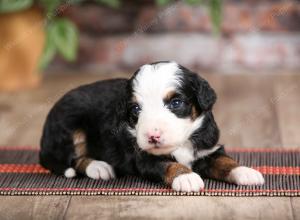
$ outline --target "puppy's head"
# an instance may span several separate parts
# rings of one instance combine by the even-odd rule
[[[133,135],[136,136],[138,147],[143,150],[156,155],[169,154],[178,148],[187,144],[190,140],[192,135],[203,125],[205,118],[205,112],[209,112],[216,100],[216,95],[213,89],[209,85],[207,81],[201,78],[196,74],[181,66],[174,62],[157,62],[159,63],[148,64],[141,67],[130,80],[130,84],[132,95],[129,104],[129,111],[130,130]]]

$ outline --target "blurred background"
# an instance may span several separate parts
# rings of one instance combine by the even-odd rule
[[[233,147],[297,147],[300,142],[299,131],[300,87],[300,2],[295,0],[181,0],[177,1],[167,0],[100,0],[96,1],[68,0],[0,0],[0,145],[39,146],[39,140],[44,120],[50,108],[65,92],[82,84],[109,78],[128,77],[140,66],[146,63],[162,60],[173,60],[197,72],[209,81],[216,90],[219,98],[214,110],[217,122],[222,130],[221,142]]]

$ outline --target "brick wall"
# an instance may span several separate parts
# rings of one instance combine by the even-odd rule
[[[223,5],[223,17],[220,36],[215,36],[212,32],[212,26],[207,8],[200,6],[188,6],[181,2],[172,4],[163,8],[159,8],[149,3],[142,5],[125,5],[119,10],[115,10],[92,5],[69,8],[66,13],[77,25],[81,31],[79,56],[77,62],[73,64],[67,64],[60,60],[56,61],[55,66],[80,67],[105,70],[134,69],[141,64],[158,60],[175,60],[189,67],[213,71],[229,73],[244,72],[275,72],[286,70],[297,71],[300,67],[300,2],[289,0],[245,0],[241,1],[227,0]]]

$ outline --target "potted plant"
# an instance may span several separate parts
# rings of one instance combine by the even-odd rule
[[[63,11],[72,5],[83,2],[85,0],[0,0],[0,91],[15,91],[26,88],[31,88],[35,87],[39,84],[41,77],[39,71],[47,66],[57,53],[68,61],[74,61],[76,58],[76,54],[78,46],[78,32],[74,24],[66,18],[62,18]],[[221,0],[209,0],[210,9],[215,30],[217,30],[220,23]],[[105,4],[105,5],[116,8],[120,6],[120,0],[94,0],[95,3]],[[174,0],[155,0],[154,2],[160,6],[166,5]],[[186,0],[186,2],[193,4],[203,2],[200,0]]]
[[[76,59],[76,51],[78,43],[77,31],[73,23],[63,18],[59,17],[59,11],[56,10],[62,1],[54,0],[41,0],[37,1],[29,0],[2,0],[0,3],[0,90],[5,91],[14,91],[26,88],[31,88],[37,86],[40,81],[39,67],[44,68],[54,56],[57,51],[67,60],[72,61]]]

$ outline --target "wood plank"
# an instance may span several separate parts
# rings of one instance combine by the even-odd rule
[[[33,218],[32,217],[32,212],[31,214],[32,206],[33,202],[34,204],[35,197],[19,197],[5,196],[0,198],[0,219],[6,220],[19,219],[21,218],[25,220]]]
[[[132,196],[120,196],[92,197],[76,196],[71,199],[69,207],[66,214],[66,219],[142,219],[212,219],[216,220],[231,219],[279,219],[283,220],[288,219],[293,220],[289,198],[264,197],[259,199],[254,197],[178,197],[174,196],[170,197],[166,196],[140,196],[136,197]]]
[[[231,132],[239,123],[240,119],[236,116],[240,110],[234,105],[234,101],[231,96],[232,92],[232,88],[229,81],[227,80],[229,76],[218,76],[222,79],[222,83],[217,85],[219,86],[216,89],[217,96],[218,98],[213,110],[216,121],[220,129],[221,133],[220,139],[220,143],[228,147],[242,147],[242,140],[241,133],[237,132]]]
[[[16,219],[20,219],[24,220],[31,219],[63,219],[71,197],[69,196],[1,196],[0,203],[0,220]]]
[[[272,77],[265,75],[254,77],[250,75],[228,75],[223,77],[223,88],[218,92],[219,100],[216,107],[216,119],[220,122],[221,132],[221,141],[229,146],[236,147],[272,147],[281,145],[280,134],[274,105],[271,101],[273,97]]]
[[[276,83],[274,89],[276,94],[276,98],[274,101],[276,104],[278,115],[280,128],[281,132],[282,142],[284,147],[300,147],[300,134],[299,136],[300,129],[299,125],[300,119],[300,75],[289,75],[281,75],[276,78]]]
[[[246,113],[243,127],[241,129],[243,130],[242,135],[243,141],[243,145],[247,147],[262,147],[266,148],[279,147],[281,146],[281,140],[279,127],[278,123],[278,119],[275,106],[272,101],[274,99],[273,86],[273,77],[266,75],[258,76],[247,79],[247,83],[245,84],[247,93],[246,96],[247,103],[243,106],[247,108]]]
[[[293,214],[294,220],[299,220],[300,218],[300,198],[298,197],[294,197],[292,198],[291,199],[292,212]]]
[[[45,196],[41,197],[37,197],[32,208],[32,215],[34,219],[47,219],[52,220],[50,219],[55,219],[59,220],[60,219],[64,219],[64,216],[68,207],[71,197],[71,196]]]

